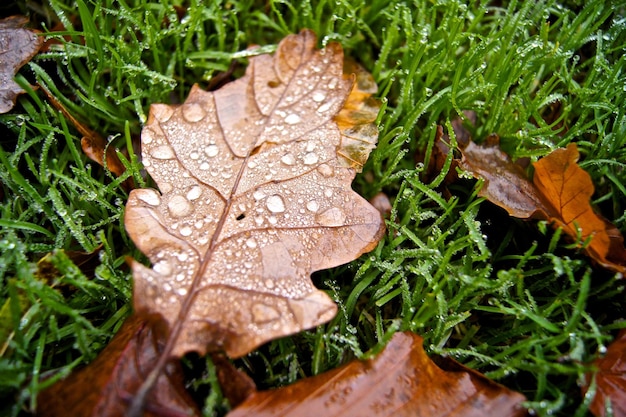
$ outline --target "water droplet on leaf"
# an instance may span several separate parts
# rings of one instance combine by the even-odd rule
[[[280,196],[275,194],[267,198],[266,202],[266,206],[269,211],[273,213],[281,213],[285,211],[285,204],[283,198]]]

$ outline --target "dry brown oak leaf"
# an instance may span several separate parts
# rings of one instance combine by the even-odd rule
[[[313,416],[432,417],[520,417],[528,415],[522,403],[526,398],[521,394],[510,390],[455,362],[444,370],[436,365],[423,350],[421,337],[409,332],[395,334],[383,351],[373,359],[351,362],[341,367],[276,390],[254,392],[242,403],[229,413],[228,417],[256,416],[287,417]]]
[[[605,417],[606,405],[610,405],[614,417],[626,417],[626,330],[621,330],[618,336],[609,346],[606,353],[603,357],[599,358],[594,361],[597,371],[595,375],[596,381],[596,393],[590,405],[589,409],[596,417]],[[585,395],[588,389],[593,375],[586,375],[587,383],[582,387],[583,395]]]
[[[312,286],[311,272],[343,264],[374,248],[385,229],[380,213],[349,187],[362,156],[349,159],[338,155],[356,153],[344,143],[367,142],[368,153],[377,137],[348,137],[351,133],[377,130],[361,126],[376,118],[357,118],[353,127],[339,127],[335,119],[353,90],[354,76],[343,76],[343,51],[339,44],[331,43],[317,51],[315,34],[308,30],[282,39],[274,55],[261,55],[251,58],[245,76],[212,93],[194,87],[183,105],[175,106],[154,104],[142,133],[143,163],[161,191],[145,189],[131,191],[125,213],[125,225],[132,239],[152,262],[152,269],[133,261],[132,268],[135,282],[134,301],[135,311],[162,314],[172,331],[164,353],[179,357],[189,351],[206,352],[224,349],[230,357],[241,357],[267,341],[328,322],[338,310],[328,295]]]
[[[524,169],[512,162],[508,155],[501,150],[496,141],[480,146],[471,141],[462,152],[461,167],[478,178],[483,178],[485,183],[478,195],[505,209],[512,216],[520,218],[541,218],[552,222],[555,227],[559,227],[573,240],[580,243],[587,255],[603,267],[622,274],[626,274],[626,253],[623,237],[616,227],[596,213],[590,204],[590,199],[595,191],[590,175],[577,165],[579,154],[576,144],[572,143],[565,148],[558,149],[533,164],[535,170],[532,182],[528,179]]]
[[[11,110],[15,104],[16,97],[20,94],[25,92],[13,79],[19,68],[26,64],[40,49],[44,41],[43,37],[37,35],[38,31],[30,30],[22,27],[28,22],[28,18],[21,16],[13,16],[0,20],[0,114],[5,113]]]

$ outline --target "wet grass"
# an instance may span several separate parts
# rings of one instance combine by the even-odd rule
[[[132,149],[152,102],[182,102],[194,82],[206,87],[235,61],[235,76],[245,69],[247,45],[274,45],[284,36],[306,27],[317,31],[321,44],[336,40],[374,75],[381,89],[380,143],[353,187],[368,198],[382,191],[390,197],[393,206],[386,237],[373,252],[348,265],[314,275],[315,285],[328,291],[341,308],[337,317],[325,326],[273,342],[237,362],[265,389],[328,370],[383,344],[396,330],[412,330],[423,336],[428,352],[450,355],[527,396],[527,406],[540,415],[585,415],[591,396],[582,398],[579,387],[589,366],[625,324],[623,307],[624,287],[619,277],[594,265],[546,223],[517,221],[476,196],[481,184],[467,179],[443,189],[443,175],[428,176],[419,160],[430,155],[437,124],[451,130],[451,120],[470,110],[476,113],[476,124],[467,126],[477,142],[495,132],[510,156],[537,158],[571,142],[579,144],[583,168],[591,174],[597,189],[593,202],[622,232],[626,231],[626,53],[626,8],[604,2],[513,1],[501,6],[490,2],[416,1],[411,5],[387,1],[291,2],[273,1],[177,2],[54,0],[40,4],[19,2],[14,6],[48,31],[61,22],[65,29],[47,34],[57,42],[20,71],[16,79],[27,91],[13,111],[0,117],[3,132],[0,150],[1,211],[0,260],[0,415],[21,415],[36,408],[36,392],[96,357],[130,311],[131,279],[124,257],[142,258],[123,229],[123,208],[127,195],[120,179],[82,155],[79,132],[46,99],[41,89],[49,91],[73,116],[108,139],[110,147]],[[218,390],[209,359],[186,357],[190,383],[207,416],[221,414],[227,407]],[[128,176],[142,186],[151,185],[134,153],[123,155]]]

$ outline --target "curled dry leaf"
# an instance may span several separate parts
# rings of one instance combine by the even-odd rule
[[[589,407],[590,411],[597,417],[604,417],[606,408],[609,403],[614,417],[626,417],[626,330],[622,330],[616,339],[609,346],[605,355],[593,362],[597,369],[595,376],[596,380],[596,393]],[[593,375],[587,375],[587,383],[582,389],[584,395],[587,391]]]
[[[512,391],[455,362],[447,365],[451,370],[444,371],[432,362],[423,350],[421,337],[411,333],[396,333],[385,349],[375,358],[364,361],[354,361],[342,367],[276,390],[255,392],[227,416],[229,417],[258,416],[286,417],[291,416],[354,416],[469,417],[510,416],[520,417],[528,414],[522,403],[525,399],[523,395]]]
[[[481,146],[471,142],[462,151],[463,155],[460,166],[478,178],[484,178],[485,184],[478,194],[506,210],[510,215],[520,218],[540,218],[548,220],[556,227],[560,227],[570,238],[584,246],[584,251],[597,263],[608,269],[626,275],[626,250],[623,245],[623,237],[617,228],[597,214],[590,205],[590,199],[594,192],[594,186],[588,173],[578,166],[577,162],[579,155],[576,144],[571,144],[566,148],[557,149],[534,164],[535,171],[532,182],[528,180],[524,169],[512,161],[499,147],[496,140]]]
[[[161,352],[165,329],[165,325],[154,316],[148,317],[134,315],[127,319],[112,341],[89,366],[73,374],[61,383],[55,384],[39,394],[37,416],[44,417],[72,416],[77,417],[97,416],[102,417],[125,416],[128,404],[137,389],[148,375]],[[179,362],[169,362],[165,371],[159,375],[154,390],[149,395],[144,417],[191,417],[200,415],[193,400],[184,389],[182,369]]]
[[[0,20],[0,61],[0,113],[6,113],[12,109],[18,95],[25,92],[13,79],[19,68],[26,64],[33,56],[37,54],[43,43],[43,37],[37,36],[38,31],[23,28],[29,20],[23,16],[12,16],[7,18]]]
[[[252,58],[244,77],[210,93],[194,87],[182,106],[153,105],[142,135],[143,163],[161,190],[145,189],[131,191],[124,219],[131,238],[153,263],[152,269],[133,261],[132,268],[135,281],[134,302],[136,311],[163,314],[171,330],[167,353],[178,356],[190,351],[205,352],[223,349],[232,357],[244,355],[264,342],[324,323],[336,314],[336,306],[326,294],[312,286],[310,273],[345,263],[374,248],[385,227],[379,212],[349,187],[352,179],[373,145],[353,147],[347,135],[358,136],[359,143],[375,143],[377,132],[371,126],[371,116],[351,121],[360,103],[372,94],[352,89],[353,79],[343,76],[343,51],[335,42],[317,51],[315,34],[307,30],[287,37],[280,44],[274,56],[262,55]],[[335,120],[352,90],[360,95],[351,105],[351,113],[338,116],[341,126]],[[374,113],[367,105],[364,114]]]

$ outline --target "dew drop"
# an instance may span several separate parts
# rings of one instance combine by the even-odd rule
[[[148,189],[144,189],[137,193],[137,197],[143,202],[152,206],[156,206],[160,205],[161,201],[159,194],[154,190]]]
[[[180,229],[180,234],[185,237],[187,237],[191,235],[192,234],[192,230],[191,227],[187,226],[185,226]]]
[[[153,142],[154,136],[154,131],[151,129],[145,128],[142,132],[141,136],[141,140],[143,144],[149,144]]]
[[[170,263],[165,261],[161,261],[154,264],[153,269],[155,272],[163,276],[171,275],[172,271],[172,267]]]
[[[346,218],[345,214],[342,209],[336,207],[332,207],[317,215],[316,220],[320,225],[330,227],[340,226],[344,225]]]
[[[250,238],[246,240],[246,246],[250,248],[255,248],[257,247],[257,243],[255,239],[254,238]]]
[[[149,153],[153,158],[163,160],[173,159],[175,156],[175,154],[173,150],[170,146],[165,145],[161,145],[154,148],[150,149]]]
[[[253,194],[253,198],[257,201],[261,200],[266,197],[265,193],[263,191],[259,190],[255,190]]]
[[[159,189],[160,189],[162,193],[168,193],[172,191],[173,189],[173,187],[171,183],[163,182],[164,183],[159,183]]]
[[[210,166],[207,162],[203,162],[200,166],[199,168],[202,170],[206,171],[207,170],[211,167]]]
[[[181,296],[185,296],[187,293],[187,289],[185,288],[180,288],[176,290],[177,294]]]
[[[305,154],[303,160],[304,164],[307,165],[312,165],[318,162],[319,159],[317,154],[312,152],[308,152],[310,153]]]
[[[316,111],[319,113],[323,113],[327,111],[331,108],[332,103],[328,102],[327,102],[318,107]]]
[[[196,103],[192,103],[183,105],[182,110],[183,117],[189,122],[197,122],[201,120],[205,117],[206,113],[200,104]]]
[[[151,111],[152,115],[161,122],[164,123],[168,121],[172,116],[174,111],[172,107],[162,104],[156,104],[152,106]]]
[[[218,155],[219,151],[219,150],[218,146],[214,144],[209,144],[211,145],[206,146],[204,150],[207,156],[210,157],[214,157]]]
[[[286,154],[281,157],[281,162],[284,164],[289,166],[294,165],[295,161],[295,158],[293,154],[289,153]]]
[[[177,254],[177,258],[180,262],[184,262],[184,261],[188,260],[189,256],[188,253],[184,252],[179,252],[181,253]]]
[[[318,102],[322,102],[326,97],[326,95],[324,93],[320,92],[315,92],[312,97],[313,101]]]
[[[266,287],[270,289],[274,288],[275,285],[273,280],[271,279],[266,279],[264,283]]]
[[[264,220],[263,216],[257,215],[259,216],[255,216],[254,220],[257,225],[257,226],[261,226],[264,222]]]
[[[273,213],[281,213],[285,211],[285,206],[283,198],[280,196],[275,194],[267,198],[266,202],[266,206],[269,211]]]
[[[277,218],[274,216],[269,216],[268,218],[268,222],[272,225],[278,224],[277,223]]]
[[[324,195],[328,198],[332,197],[333,193],[333,190],[331,188],[327,188],[326,190],[325,188]]]
[[[312,212],[317,212],[319,208],[319,204],[318,202],[314,200],[310,200],[306,205],[307,209]]]
[[[196,151],[192,151],[189,155],[192,160],[195,160],[199,159],[200,156],[198,152]]]
[[[290,114],[284,119],[285,123],[292,125],[295,124],[299,123],[301,120],[300,116],[299,116],[296,114]]]
[[[332,176],[334,174],[334,170],[333,169],[330,165],[326,164],[321,164],[318,168],[317,170],[322,176],[327,178]]]
[[[255,161],[251,160],[249,160],[247,164],[248,168],[253,169],[257,167],[257,163]]]
[[[184,217],[188,215],[193,211],[193,207],[189,201],[185,197],[178,195],[176,195],[169,199],[168,205],[168,209],[171,216],[175,218],[179,218]]]
[[[197,199],[201,196],[202,192],[202,188],[200,186],[196,185],[195,184],[188,192],[186,196],[187,200],[188,200],[192,201]]]

